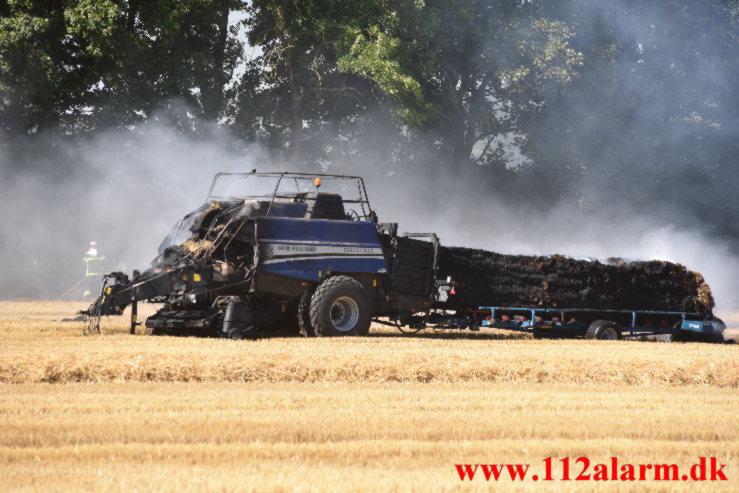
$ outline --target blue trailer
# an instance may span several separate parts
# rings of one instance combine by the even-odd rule
[[[554,338],[578,338],[604,340],[614,340],[655,337],[667,342],[723,342],[724,323],[718,318],[697,313],[666,311],[628,310],[600,310],[585,308],[560,308],[484,306],[480,308],[454,312],[440,309],[408,318],[401,323],[376,318],[375,323],[396,327],[402,332],[415,333],[428,328],[437,332],[460,330],[470,330],[476,332],[483,328],[513,331],[532,335],[535,339]]]
[[[485,306],[479,308],[486,315],[480,322],[480,326],[528,333],[537,338],[557,338],[561,337],[612,340],[653,336],[661,336],[670,341],[722,341],[725,326],[721,320],[696,313],[663,311],[611,310],[597,310],[581,308],[556,309],[552,308],[510,307]]]

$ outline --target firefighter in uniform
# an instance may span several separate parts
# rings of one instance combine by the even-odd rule
[[[85,263],[85,289],[83,293],[84,298],[93,295],[93,287],[99,284],[100,279],[103,274],[103,262],[105,258],[104,256],[100,256],[97,249],[97,245],[95,241],[91,241],[89,244],[89,248],[83,259]]]

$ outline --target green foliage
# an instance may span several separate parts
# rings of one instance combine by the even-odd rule
[[[399,35],[409,73],[421,84],[421,92],[436,110],[434,116],[426,121],[424,135],[442,158],[457,163],[472,162],[505,171],[509,157],[500,149],[501,137],[510,142],[520,139],[525,130],[520,128],[521,116],[536,109],[574,80],[583,62],[583,55],[571,46],[573,28],[566,22],[545,16],[530,3],[510,0],[428,0],[422,10],[414,12],[401,11]]]
[[[250,43],[261,49],[261,54],[250,61],[239,84],[236,104],[232,108],[231,118],[238,131],[246,137],[259,139],[278,151],[288,150],[292,160],[312,161],[321,154],[319,141],[331,140],[373,108],[381,107],[393,114],[398,125],[422,126],[432,112],[421,85],[410,73],[397,37],[399,11],[413,12],[423,7],[422,2],[414,1],[364,0],[353,2],[329,0],[309,0],[298,2],[287,0],[256,0],[249,6],[247,24]],[[317,144],[310,153],[303,144],[312,145],[311,140]]]
[[[0,81],[5,101],[3,116],[11,116],[27,130],[58,126],[69,133],[129,125],[166,107],[173,112],[181,101],[198,115],[227,122],[246,137],[275,142],[272,148],[299,147],[302,142],[337,127],[375,108],[383,108],[395,116],[395,124],[433,133],[435,128],[455,128],[459,136],[437,141],[448,153],[469,157],[475,143],[513,128],[515,100],[524,104],[540,100],[551,87],[572,82],[583,56],[570,47],[571,29],[566,23],[537,16],[514,1],[440,0],[363,0],[349,3],[336,0],[256,0],[248,4],[226,0],[74,0],[61,4],[30,0],[11,0],[0,21],[0,67],[4,68]],[[261,53],[243,62],[243,76],[231,86],[232,73],[245,55],[236,34],[239,25],[228,25],[229,15],[244,15],[248,39]],[[505,107],[503,114],[492,107]]]
[[[143,118],[150,117],[163,107],[173,108],[183,100],[195,114],[214,119],[225,112],[224,90],[241,55],[241,44],[228,29],[228,15],[231,10],[243,8],[241,2],[222,0],[166,0],[155,2],[136,0],[72,0],[60,3],[30,0],[11,0],[0,18],[0,87],[4,103],[1,108],[5,132],[34,132],[50,127],[72,134],[129,125]]]
[[[67,35],[87,40],[87,45],[82,48],[90,56],[99,58],[117,48],[116,37],[120,36],[120,23],[122,19],[122,14],[118,5],[112,0],[79,0],[76,4],[64,11]]]
[[[345,27],[339,46],[341,55],[337,62],[338,69],[343,72],[352,73],[373,81],[382,92],[392,101],[395,114],[403,121],[420,127],[426,120],[432,109],[431,105],[424,100],[421,84],[405,72],[399,60],[398,53],[399,40],[382,32],[378,26],[371,26],[365,33],[356,27]]]
[[[32,2],[16,0],[8,2],[9,8],[17,10],[17,15],[0,18],[0,94],[5,102],[4,106],[11,106],[12,112],[4,111],[8,118],[3,121],[4,128],[13,123],[22,122],[21,112],[25,111],[33,121],[52,123],[59,119],[55,106],[55,95],[64,86],[71,85],[75,82],[70,72],[64,70],[57,62],[60,57],[63,20],[59,11],[45,11],[32,8]]]
[[[516,91],[535,90],[550,81],[562,84],[570,83],[577,75],[577,68],[582,66],[583,55],[570,47],[569,41],[572,36],[571,28],[565,23],[544,18],[525,18],[514,21],[511,26],[503,31],[503,36],[511,40],[513,47],[505,52],[513,55],[506,60],[506,65],[502,66],[498,75],[503,85],[514,87]]]

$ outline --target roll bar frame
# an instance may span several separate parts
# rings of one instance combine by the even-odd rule
[[[365,220],[376,222],[377,218],[376,214],[371,208],[363,178],[359,176],[334,174],[312,173],[288,172],[220,172],[215,175],[211,183],[208,194],[207,201],[212,202],[231,199],[269,199],[268,216],[275,199],[284,198],[293,198],[293,196],[286,196],[278,195],[278,190],[284,178],[292,178],[296,180],[301,180],[321,178],[321,179],[352,180],[356,181],[359,194],[359,200],[346,200],[342,198],[344,203],[357,204],[361,207],[362,215],[359,217]],[[223,176],[240,176],[247,178],[251,176],[276,178],[277,182],[271,195],[245,195],[217,196],[213,195],[216,183]]]

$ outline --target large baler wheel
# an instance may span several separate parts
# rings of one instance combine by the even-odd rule
[[[310,309],[310,321],[316,335],[324,337],[329,336],[346,336],[350,335],[361,336],[367,335],[371,323],[370,300],[365,288],[356,280],[347,276],[337,276],[328,278],[318,285],[311,298]]]

